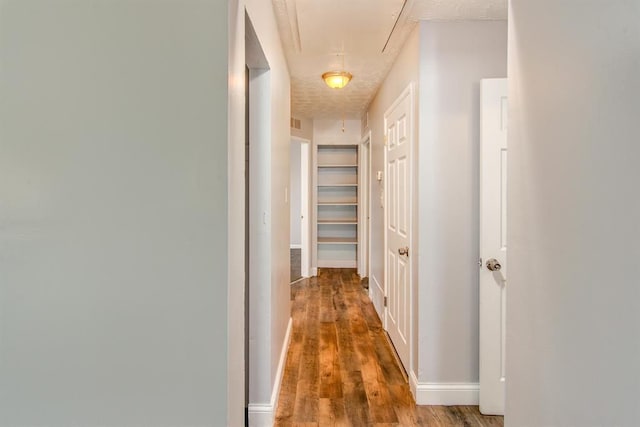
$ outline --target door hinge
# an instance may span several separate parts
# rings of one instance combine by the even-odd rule
[[[388,299],[386,295],[384,298],[384,307],[388,307],[387,306]]]

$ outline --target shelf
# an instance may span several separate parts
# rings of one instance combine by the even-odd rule
[[[352,238],[324,237],[322,238],[318,238],[318,244],[338,244],[357,245],[357,238],[354,237]]]
[[[357,209],[358,205],[322,205],[317,207],[317,224],[328,224],[337,223],[352,224],[356,225],[358,212]]]
[[[318,202],[317,205],[320,206],[356,206],[359,204],[356,202]]]
[[[358,150],[357,145],[318,145],[317,158],[317,164],[321,167],[357,167],[358,161]]]
[[[353,268],[357,266],[358,252],[358,200],[359,196],[358,185],[359,172],[358,159],[358,147],[355,143],[348,145],[317,145],[316,162],[317,168],[313,169],[314,176],[314,189],[317,213],[314,225],[314,241],[316,245],[316,267],[345,268]]]
[[[334,219],[318,219],[317,222],[319,224],[357,224],[357,219],[342,219],[336,218]]]
[[[317,187],[317,198],[318,204],[322,204],[326,203],[333,204],[353,204],[358,202],[357,186],[335,186],[332,185],[328,186],[321,186]]]
[[[317,186],[348,186],[357,187],[358,183],[358,175],[356,169],[342,168],[325,168],[318,170],[317,181]]]

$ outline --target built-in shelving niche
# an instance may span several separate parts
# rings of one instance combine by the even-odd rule
[[[317,189],[316,241],[317,247],[317,267],[355,268],[357,264],[358,222],[358,145],[317,145],[317,173],[316,177]]]

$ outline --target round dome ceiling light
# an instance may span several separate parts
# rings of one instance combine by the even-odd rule
[[[329,87],[333,89],[340,89],[345,87],[349,83],[352,78],[351,74],[345,71],[330,71],[332,72],[327,72],[322,75],[322,78]]]

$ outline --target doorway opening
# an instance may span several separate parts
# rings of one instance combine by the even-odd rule
[[[309,204],[309,194],[310,140],[292,136],[290,148],[290,220],[290,250],[291,256],[290,281],[294,282],[305,277],[309,277],[310,235],[309,223],[310,219]]]
[[[368,282],[370,258],[370,243],[369,245],[371,231],[370,228],[370,204],[371,194],[370,189],[371,185],[370,181],[371,177],[370,171],[371,157],[371,130],[363,139],[359,151],[361,168],[359,176],[360,181],[359,188],[360,192],[359,196],[360,200],[360,218],[359,222],[360,244],[359,248],[360,252],[358,259],[358,273],[362,279],[364,284],[368,289]]]
[[[258,385],[268,383],[269,370],[262,356],[269,348],[269,322],[263,321],[269,316],[268,309],[264,303],[264,294],[271,290],[259,279],[270,276],[270,264],[271,238],[265,214],[270,211],[270,184],[271,162],[270,146],[271,98],[270,68],[251,21],[245,12],[245,58],[246,64],[245,85],[245,252],[245,424],[250,425],[252,414],[252,403],[261,400],[256,394],[259,389]]]

